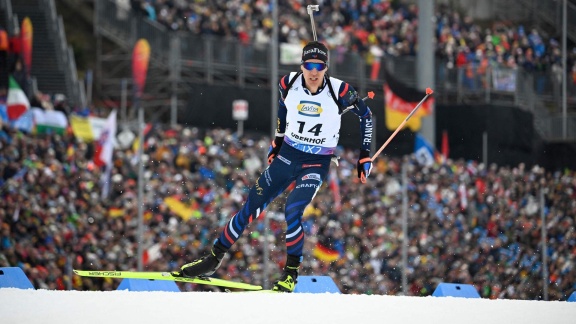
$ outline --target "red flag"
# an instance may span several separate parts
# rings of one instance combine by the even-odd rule
[[[132,66],[133,80],[137,97],[140,98],[143,92],[146,80],[148,67],[150,56],[150,45],[146,39],[139,39],[134,47],[132,57]]]
[[[31,21],[29,17],[27,17],[22,21],[21,28],[21,34],[22,54],[25,67],[25,72],[26,70],[27,75],[30,75],[32,60],[32,49],[33,33],[33,29]]]
[[[449,154],[449,146],[448,135],[446,130],[443,130],[442,137],[442,141],[441,148],[442,154],[444,157],[444,159],[447,159]]]

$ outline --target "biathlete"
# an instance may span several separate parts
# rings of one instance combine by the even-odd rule
[[[343,108],[354,105],[351,111],[360,117],[361,136],[360,155],[357,164],[357,173],[360,178],[369,176],[372,165],[369,155],[372,137],[372,114],[365,102],[359,98],[357,91],[347,83],[327,75],[328,65],[328,50],[324,44],[315,41],[309,43],[303,48],[300,72],[294,72],[281,78],[279,85],[280,96],[276,134],[268,153],[268,166],[250,190],[248,197],[240,211],[229,220],[208,254],[181,267],[180,271],[174,274],[188,277],[207,276],[213,274],[220,265],[226,253],[240,237],[248,225],[261,214],[267,205],[295,181],[295,187],[288,197],[285,208],[287,260],[280,279],[274,283],[273,291],[293,292],[297,281],[298,271],[303,259],[304,231],[301,221],[304,209],[312,200],[326,178],[338,143]]]

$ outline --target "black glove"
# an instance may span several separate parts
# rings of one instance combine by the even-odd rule
[[[281,147],[284,139],[283,137],[277,136],[271,143],[268,154],[268,164],[271,164],[273,160],[276,156],[280,150]]]
[[[358,178],[359,178],[364,182],[369,175],[371,171],[372,167],[372,161],[370,157],[370,152],[366,150],[362,150],[361,149],[359,158],[357,164],[357,168]]]

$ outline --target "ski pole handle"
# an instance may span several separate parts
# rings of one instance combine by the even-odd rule
[[[375,95],[373,91],[369,91],[367,96],[361,99],[363,101],[367,100],[368,99],[373,99]],[[341,112],[340,115],[342,115],[355,107],[356,106],[352,105],[348,107]]]
[[[360,177],[361,183],[366,183],[367,179],[368,175],[369,177],[371,167],[369,165],[365,164],[363,168],[364,168],[364,173],[361,174],[361,179]]]
[[[319,11],[319,5],[308,5],[307,8],[307,13],[309,14],[310,18],[314,41],[317,41],[317,37],[315,25],[313,15],[313,11]]]

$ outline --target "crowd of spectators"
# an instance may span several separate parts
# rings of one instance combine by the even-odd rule
[[[540,299],[543,295],[540,236],[541,228],[538,199],[540,190],[547,189],[545,209],[546,217],[550,300],[564,300],[576,289],[576,236],[574,232],[576,175],[573,171],[550,173],[536,166],[531,168],[521,165],[511,168],[452,160],[429,167],[420,166],[411,155],[401,158],[380,157],[367,184],[360,184],[355,175],[356,151],[342,149],[340,163],[336,168],[341,199],[337,205],[334,192],[325,184],[303,214],[306,232],[305,256],[301,275],[330,275],[345,293],[397,295],[401,293],[401,248],[403,240],[401,221],[401,165],[407,164],[408,186],[408,275],[409,295],[429,296],[439,282],[474,284],[484,298]],[[129,144],[115,149],[109,197],[102,197],[100,178],[103,171],[93,164],[94,144],[80,142],[71,134],[33,135],[19,132],[3,124],[0,134],[0,265],[21,267],[37,289],[114,290],[120,281],[72,276],[71,269],[135,270],[137,266],[137,157]],[[171,129],[154,128],[147,136],[145,147],[144,219],[145,229],[142,245],[147,252],[145,270],[162,271],[173,270],[206,252],[222,226],[240,207],[251,185],[264,167],[269,138],[255,134],[239,138],[228,129],[203,129],[179,126]],[[245,232],[216,274],[223,278],[263,284],[264,221],[261,216]],[[265,211],[269,220],[270,282],[278,278],[285,259],[283,208],[286,196],[282,196]],[[312,255],[317,243],[339,252],[338,261],[324,262]],[[192,216],[184,218],[166,202],[171,197],[184,204]],[[199,290],[207,287],[182,283],[182,290]]]
[[[439,282],[473,283],[484,298],[539,299],[543,295],[540,235],[542,226],[546,225],[550,300],[565,300],[575,289],[576,235],[573,228],[576,215],[576,173],[572,171],[550,173],[540,168],[486,166],[473,161],[450,160],[432,167],[420,166],[413,157],[378,159],[367,185],[359,183],[354,172],[357,152],[341,148],[338,172],[339,196],[326,183],[304,213],[306,241],[302,275],[330,275],[345,293],[400,295],[402,237],[400,166],[407,165],[408,182],[408,271],[409,295],[429,296]],[[102,196],[101,169],[94,164],[95,144],[80,142],[72,133],[27,135],[0,121],[0,266],[19,266],[38,289],[114,290],[119,281],[72,276],[71,269],[135,270],[137,266],[137,158],[132,145],[124,143],[115,149],[109,196]],[[270,138],[253,133],[239,138],[230,130],[178,126],[169,130],[158,126],[148,133],[145,143],[145,173],[144,202],[146,270],[173,270],[205,253],[228,218],[238,210],[263,167]],[[370,6],[364,2],[333,1],[317,20],[321,38],[335,48],[375,53],[373,45],[392,55],[413,55],[417,12],[414,6],[393,6],[386,0]],[[142,13],[175,29],[186,29],[199,34],[209,33],[265,43],[272,24],[266,2],[217,1],[205,2],[133,0],[131,8],[144,8]],[[530,56],[552,58],[557,46],[547,46],[535,31],[497,27],[484,32],[469,20],[438,8],[438,50],[448,57],[453,56],[456,66],[473,55],[493,53],[502,64],[528,65],[523,61]],[[218,277],[261,284],[277,279],[285,261],[283,205],[286,197],[280,196],[265,212],[269,221],[269,260],[273,266],[269,278],[263,278],[265,228],[262,216],[251,225],[217,272]],[[309,38],[305,9],[299,1],[282,2],[281,31],[284,42],[296,42]],[[312,255],[318,244],[337,251],[341,257],[336,262],[325,262]],[[545,206],[546,222],[540,222],[538,195],[543,188],[547,192]],[[167,199],[179,201],[190,214],[185,218]],[[198,290],[206,287],[181,283],[183,290]]]
[[[483,71],[490,63],[512,68],[520,66],[531,72],[557,72],[561,67],[560,39],[543,36],[534,28],[507,22],[493,22],[488,26],[481,26],[470,17],[462,14],[447,4],[438,4],[435,9],[436,47],[437,55],[443,59],[449,68],[471,65]],[[329,47],[340,52],[353,51],[364,55],[369,62],[386,54],[394,56],[415,55],[417,48],[418,9],[415,4],[401,1],[319,1],[322,9],[315,17],[319,40],[326,42]],[[237,39],[246,43],[253,43],[257,46],[269,43],[272,28],[271,9],[268,1],[235,1],[137,0],[116,0],[117,7],[121,9],[123,18],[131,11],[165,25],[171,30],[186,30],[198,35],[212,35]],[[302,43],[312,39],[305,1],[279,1],[279,42]],[[569,48],[568,71],[576,85],[576,47]]]

